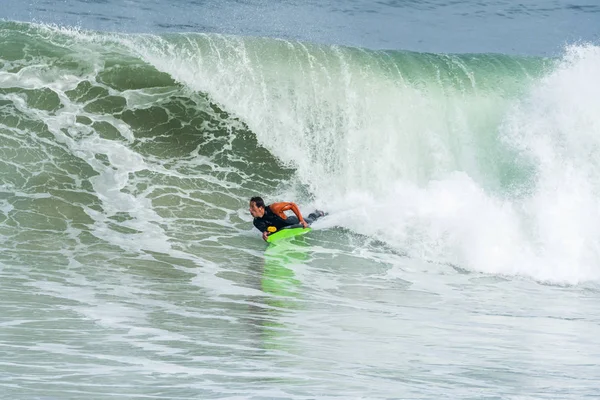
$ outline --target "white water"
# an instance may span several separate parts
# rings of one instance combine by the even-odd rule
[[[449,86],[445,79],[418,80],[385,57],[338,48],[325,55],[322,48],[282,42],[275,58],[259,58],[264,42],[212,36],[179,48],[154,39],[138,50],[145,60],[195,90],[208,93],[214,101],[246,123],[265,146],[283,162],[297,167],[297,175],[311,190],[318,206],[329,209],[333,215],[322,227],[339,226],[386,241],[391,246],[414,257],[448,263],[471,270],[506,275],[525,275],[541,281],[572,284],[600,279],[600,207],[599,119],[597,111],[600,101],[600,62],[597,46],[585,45],[570,47],[554,69],[541,78],[522,81],[522,93],[505,92],[501,87],[490,85],[484,71],[475,72],[455,58],[446,60],[469,78],[458,86]],[[515,158],[507,160],[527,178],[525,184],[498,186],[507,164],[498,165],[504,154]]]

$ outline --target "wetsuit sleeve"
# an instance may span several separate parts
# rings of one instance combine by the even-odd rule
[[[266,221],[255,219],[253,222],[254,226],[260,231],[263,232],[267,231],[267,225]]]
[[[300,222],[304,221],[299,209],[295,203],[291,202],[280,202],[278,203],[274,203],[270,205],[271,211],[281,217],[281,218],[286,219],[285,211],[290,210],[294,213]]]

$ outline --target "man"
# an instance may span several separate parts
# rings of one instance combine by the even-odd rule
[[[254,218],[253,223],[256,228],[262,232],[262,238],[266,241],[269,234],[277,231],[287,226],[300,224],[305,228],[316,219],[325,214],[321,211],[316,211],[308,216],[308,223],[303,217],[296,204],[292,202],[279,202],[266,206],[262,198],[257,196],[250,199],[249,208],[250,213]],[[296,216],[288,216],[284,213],[290,209]]]

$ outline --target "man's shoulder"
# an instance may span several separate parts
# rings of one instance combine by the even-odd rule
[[[275,202],[277,203],[273,203],[267,206],[265,206],[265,210],[269,209],[268,210],[274,213],[278,213],[282,211],[284,209],[288,209],[285,207],[287,207],[292,203],[286,202]]]
[[[262,232],[266,231],[267,223],[263,218],[259,218],[257,217],[253,219],[253,225]]]

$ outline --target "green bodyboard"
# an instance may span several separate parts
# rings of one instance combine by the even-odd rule
[[[267,242],[271,243],[279,240],[305,234],[311,231],[313,229],[309,228],[298,227],[294,228],[288,228],[282,229],[274,233],[267,236]]]

